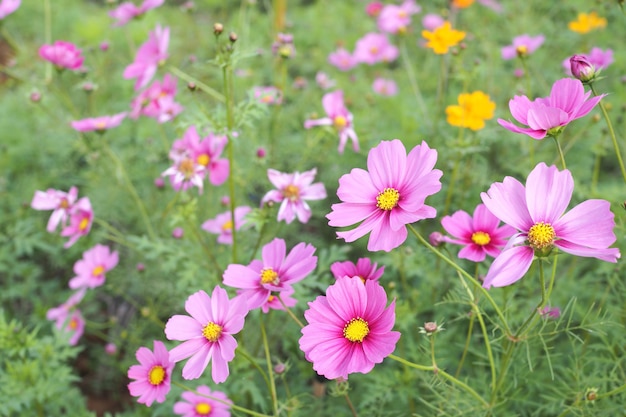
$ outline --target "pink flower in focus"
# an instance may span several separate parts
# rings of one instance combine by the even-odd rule
[[[531,102],[526,96],[516,96],[508,102],[512,116],[520,123],[530,127],[522,128],[510,122],[499,118],[498,123],[503,127],[513,132],[526,134],[534,139],[540,140],[548,135],[553,136],[561,132],[565,126],[574,120],[583,117],[591,111],[606,94],[590,98],[591,91],[585,93],[583,85],[578,79],[565,78],[554,82],[549,96],[545,98],[538,98]]]
[[[89,233],[93,220],[93,216],[94,216],[90,201],[86,196],[80,199],[73,205],[69,215],[69,225],[63,228],[60,235],[64,237],[69,237],[69,240],[64,244],[64,248],[70,248],[80,237]]]
[[[56,307],[49,309],[46,314],[46,318],[49,320],[54,321],[57,328],[62,328],[64,323],[66,323],[71,312],[75,310],[76,306],[81,302],[84,297],[86,293],[86,289],[82,288],[71,295],[66,302]]]
[[[127,2],[121,4],[116,8],[109,12],[109,16],[116,20],[112,26],[122,26],[126,24],[131,20],[140,16],[152,9],[161,6],[165,0],[145,0],[140,7],[135,6],[133,3]]]
[[[458,257],[462,259],[467,259],[474,262],[481,262],[485,259],[486,255],[497,257],[501,253],[501,248],[505,246],[509,237],[515,233],[515,229],[510,226],[506,225],[499,227],[500,222],[498,218],[488,211],[484,204],[480,204],[474,209],[473,217],[461,209],[450,216],[445,216],[441,221],[443,228],[454,238],[444,237],[444,241],[450,243],[465,246],[459,252]]]
[[[384,6],[383,2],[377,1],[373,1],[369,3],[368,3],[365,10],[368,15],[372,17],[377,17],[380,13]]]
[[[78,196],[78,189],[75,187],[71,187],[67,193],[65,192],[53,189],[49,189],[45,192],[39,191],[35,191],[33,199],[31,203],[31,207],[36,210],[53,210],[47,225],[47,231],[52,232],[57,228],[60,223],[65,226],[70,214],[72,208]]]
[[[260,103],[270,105],[278,105],[282,104],[283,95],[281,90],[276,87],[270,86],[264,87],[258,86],[253,88],[253,95],[256,100]]]
[[[201,385],[196,388],[197,394],[191,391],[186,391],[181,394],[183,401],[175,402],[173,410],[174,413],[183,417],[230,417],[231,415],[229,411],[230,407],[227,403],[232,403],[230,399],[223,392],[217,391],[211,391],[206,385]],[[220,400],[220,402],[213,400],[215,399]]]
[[[514,38],[512,45],[501,48],[501,55],[504,60],[511,60],[518,56],[526,56],[531,54],[542,45],[546,38],[542,34],[534,37],[524,34]]]
[[[416,4],[414,0],[405,0],[400,6],[396,5],[390,4],[383,7],[377,19],[377,23],[378,29],[382,32],[394,34],[405,33],[408,27],[411,23],[411,15],[421,12],[421,8]]]
[[[164,123],[171,120],[180,113],[183,109],[181,105],[175,101],[175,97],[177,90],[177,79],[166,73],[162,83],[158,81],[153,82],[148,88],[140,93],[131,103],[132,108],[130,117],[135,119],[142,115],[156,119],[160,123]]]
[[[593,257],[609,262],[615,263],[620,256],[619,248],[608,248],[617,240],[613,231],[615,226],[614,215],[610,210],[610,202],[603,200],[588,200],[578,205],[568,212],[564,213],[572,197],[574,182],[569,170],[560,171],[554,166],[547,167],[543,162],[537,165],[529,175],[525,186],[512,177],[506,177],[502,183],[493,183],[486,193],[481,193],[481,197],[487,209],[503,222],[514,227],[520,232],[512,236],[504,250],[494,260],[483,283],[484,288],[507,286],[522,278],[531,266],[534,257],[547,256],[555,247],[564,252],[578,256]]]
[[[351,242],[371,232],[368,244],[368,251],[384,250],[389,251],[401,245],[407,238],[406,225],[423,219],[436,217],[436,209],[424,204],[426,197],[436,193],[441,189],[440,179],[442,172],[437,169],[433,169],[437,159],[437,151],[429,148],[425,142],[413,148],[407,157],[405,147],[399,139],[383,141],[369,152],[367,162],[369,172],[359,168],[354,169],[340,178],[337,194],[342,203],[332,204],[332,211],[326,216],[329,220],[329,225],[335,227],[345,227],[360,223],[354,230],[337,232],[338,237]]]
[[[93,289],[104,284],[106,278],[105,273],[109,271],[118,264],[118,251],[112,251],[106,246],[99,244],[83,253],[83,258],[75,263],[74,270],[76,276],[69,281],[69,285],[70,289],[89,288]]]
[[[177,362],[190,357],[183,369],[182,373],[183,379],[198,379],[212,360],[212,378],[215,383],[225,382],[229,374],[228,363],[234,359],[237,342],[232,335],[238,333],[243,327],[248,310],[245,297],[238,296],[230,300],[226,291],[217,285],[214,290],[211,297],[203,289],[191,295],[185,303],[185,309],[191,316],[175,315],[168,320],[165,327],[166,337],[170,340],[184,341],[170,351],[170,360]]]
[[[119,126],[119,125],[128,113],[124,112],[111,116],[103,116],[95,118],[90,118],[74,121],[71,122],[71,126],[76,130],[82,132],[92,131],[103,132],[106,130]]]
[[[355,152],[359,152],[359,147],[358,138],[353,127],[353,116],[344,105],[343,90],[339,90],[325,94],[322,100],[322,104],[327,115],[327,117],[312,120],[310,119],[304,122],[305,129],[309,129],[315,126],[332,126],[339,132],[339,144],[338,151],[341,155],[345,148],[348,138],[350,138]]]
[[[373,65],[379,62],[392,62],[399,56],[399,52],[398,48],[391,44],[387,39],[386,35],[378,33],[369,33],[357,41],[354,54],[355,60],[360,63],[365,63],[369,65]]]
[[[371,260],[367,258],[359,258],[356,265],[352,261],[337,262],[333,263],[330,268],[333,275],[337,280],[344,277],[358,277],[364,282],[367,280],[372,280],[376,281],[381,277],[384,272],[384,266],[377,268],[379,264],[371,262]]]
[[[300,281],[315,269],[317,262],[317,257],[313,255],[316,249],[311,245],[299,243],[287,254],[284,240],[276,238],[262,248],[262,261],[254,260],[247,266],[236,264],[229,265],[223,275],[223,284],[240,289],[237,293],[247,298],[249,310],[258,308],[267,302],[271,295],[280,294],[292,288],[292,284]]]
[[[39,56],[43,59],[54,64],[57,68],[62,69],[64,68],[72,70],[77,70],[81,69],[84,59],[81,54],[81,50],[79,49],[72,43],[63,41],[55,41],[53,45],[46,44],[42,45],[39,50]]]
[[[313,364],[313,370],[329,379],[342,378],[346,380],[351,373],[369,373],[375,365],[382,362],[384,358],[392,353],[401,334],[392,330],[395,320],[395,300],[386,308],[387,297],[382,286],[376,281],[368,280],[364,283],[354,278],[342,277],[327,289],[326,296],[319,296],[312,302],[308,302],[309,308],[303,313],[308,323],[301,331],[302,335],[299,342],[300,348],[305,354],[305,358]]]
[[[210,233],[218,234],[217,241],[218,243],[232,245],[232,238],[233,222],[231,216],[231,212],[227,211],[216,216],[215,219],[211,219],[204,222],[201,227],[203,229]],[[235,230],[239,230],[246,222],[245,217],[251,210],[251,208],[247,206],[236,207],[234,212],[235,216],[235,223],[234,221]]]
[[[136,380],[128,383],[128,389],[131,396],[139,397],[137,401],[149,407],[155,402],[163,403],[171,387],[171,375],[176,362],[171,360],[168,352],[163,342],[154,340],[153,345],[153,352],[146,347],[141,347],[137,350],[136,355],[139,365],[134,365],[129,368],[127,378]]]
[[[373,91],[378,94],[384,96],[394,96],[397,94],[398,90],[397,86],[394,80],[390,79],[386,79],[378,77],[374,81],[372,87]]]
[[[422,20],[422,25],[425,30],[433,32],[436,29],[441,26],[445,23],[445,19],[439,15],[435,14],[426,14]]]
[[[311,209],[305,200],[318,200],[326,198],[327,194],[323,184],[319,183],[312,184],[316,174],[316,168],[302,173],[296,172],[290,174],[277,171],[273,169],[268,169],[268,177],[270,182],[277,188],[266,193],[261,202],[262,205],[270,201],[277,203],[281,203],[277,217],[278,222],[283,220],[289,224],[297,217],[301,223],[307,223],[311,216]]]
[[[149,40],[142,44],[137,52],[134,62],[125,68],[123,75],[124,79],[131,79],[138,78],[135,86],[135,90],[139,90],[147,85],[153,77],[157,69],[168,57],[167,51],[169,43],[169,36],[170,34],[169,27],[163,28],[158,24],[154,31],[149,33]]]
[[[354,58],[352,54],[347,50],[343,48],[340,48],[335,51],[329,54],[328,59],[328,63],[329,63],[337,68],[342,71],[347,71],[355,67],[358,63]]]
[[[10,14],[11,14],[16,11],[19,7],[21,3],[21,0],[0,0],[0,19],[3,19]]]

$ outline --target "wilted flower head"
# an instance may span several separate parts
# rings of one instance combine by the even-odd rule
[[[76,130],[82,132],[92,131],[103,132],[106,130],[119,126],[119,125],[128,113],[124,112],[109,116],[104,116],[73,121],[71,122],[71,126]]]
[[[293,40],[293,34],[278,33],[277,37],[271,48],[273,55],[278,56],[284,58],[291,58],[295,56],[296,52]]]
[[[373,65],[380,62],[392,62],[399,56],[399,52],[398,48],[390,43],[386,35],[384,34],[372,32],[365,35],[356,42],[354,57],[355,60],[360,63],[365,63],[369,65]]]
[[[154,340],[152,351],[145,347],[141,347],[137,350],[136,355],[139,365],[134,365],[129,368],[128,373],[128,378],[134,380],[127,385],[131,396],[139,397],[137,401],[149,407],[155,402],[161,403],[165,401],[166,397],[170,390],[171,375],[176,362],[170,360],[168,352],[163,342]]]
[[[154,31],[150,32],[148,41],[140,46],[136,54],[134,62],[125,68],[123,75],[124,79],[132,79],[137,78],[135,86],[136,91],[146,86],[151,80],[156,72],[158,66],[168,58],[168,51],[170,32],[169,27],[162,28],[160,25],[157,25]]]
[[[304,124],[305,129],[320,125],[333,126],[338,131],[340,140],[338,150],[340,154],[343,153],[348,138],[352,139],[353,149],[356,153],[359,149],[358,138],[353,127],[353,116],[345,106],[342,89],[333,92],[325,94],[322,100],[322,104],[327,115],[325,118],[311,120],[311,119],[305,121]]]
[[[43,59],[53,64],[60,69],[69,69],[75,71],[81,69],[84,59],[80,50],[72,43],[64,41],[55,41],[53,45],[46,44],[42,45],[39,50],[39,56]]]
[[[458,105],[451,105],[446,108],[447,121],[450,125],[468,128],[475,131],[482,129],[485,125],[485,121],[493,118],[495,107],[495,103],[491,101],[489,95],[480,91],[476,91],[471,93],[463,93],[458,96]]]
[[[514,38],[512,45],[505,46],[501,50],[502,59],[509,60],[518,57],[525,57],[531,54],[542,45],[545,40],[545,35],[539,35],[534,37],[524,34]]]
[[[437,27],[433,31],[423,30],[422,35],[427,41],[425,46],[432,49],[436,54],[447,54],[450,48],[460,43],[466,36],[465,32],[452,29],[450,22],[446,21],[442,25]]]
[[[579,13],[577,20],[569,22],[568,27],[570,30],[580,34],[585,34],[591,31],[596,29],[605,28],[607,24],[606,18],[600,17],[594,10],[588,14],[586,13]]]

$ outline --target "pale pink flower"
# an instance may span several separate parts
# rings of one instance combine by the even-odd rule
[[[374,80],[372,87],[373,91],[378,94],[384,96],[394,96],[398,93],[398,89],[397,85],[394,80],[379,77]]]
[[[229,374],[228,363],[234,359],[237,342],[233,336],[243,328],[248,310],[245,297],[238,296],[230,300],[226,291],[217,285],[213,290],[212,297],[202,290],[190,295],[185,304],[185,309],[191,316],[175,315],[168,320],[165,327],[166,337],[170,340],[185,341],[170,351],[170,360],[178,362],[190,357],[183,369],[182,373],[183,379],[196,379],[200,377],[210,362],[212,362],[212,378],[215,383],[225,382]]]
[[[378,264],[372,261],[368,258],[359,258],[356,265],[352,261],[337,262],[333,263],[330,268],[333,275],[336,279],[344,277],[358,277],[364,282],[367,280],[378,280],[384,272],[384,266],[378,268]]]
[[[203,229],[210,233],[218,234],[217,241],[218,243],[232,245],[232,235],[233,227],[238,231],[246,222],[245,217],[251,210],[251,208],[247,206],[241,206],[234,209],[235,219],[234,225],[231,216],[231,212],[229,211],[219,214],[213,219],[208,220],[203,223],[201,227]]]
[[[57,68],[62,69],[78,70],[81,69],[84,59],[81,53],[81,50],[77,48],[74,44],[64,41],[55,41],[53,45],[46,44],[42,45],[39,50],[39,56],[43,59],[54,64]]]
[[[326,198],[326,191],[322,182],[313,184],[316,173],[316,168],[302,173],[297,172],[291,173],[283,173],[273,169],[267,169],[269,181],[277,188],[266,193],[261,202],[262,205],[270,201],[280,204],[277,217],[278,222],[284,220],[288,225],[297,217],[301,223],[307,223],[311,216],[311,210],[306,200],[318,200]]]
[[[336,81],[331,79],[325,72],[320,71],[316,73],[316,75],[315,80],[319,87],[325,90],[328,89],[332,88],[336,85]]]
[[[109,116],[104,116],[73,121],[71,122],[71,126],[76,130],[82,132],[92,131],[103,132],[106,130],[119,126],[119,125],[128,113],[124,112]]]
[[[358,63],[350,52],[344,48],[338,48],[337,50],[329,54],[328,59],[329,63],[337,68],[342,71],[347,71],[355,67]]]
[[[61,328],[68,319],[71,313],[82,300],[86,293],[86,288],[81,288],[70,296],[67,301],[56,307],[49,309],[46,314],[46,318],[49,320],[54,321],[57,328]]]
[[[65,192],[53,189],[49,189],[45,192],[41,191],[35,191],[33,199],[31,202],[31,207],[36,210],[53,210],[47,225],[47,231],[52,232],[60,225],[65,226],[69,217],[72,207],[77,200],[78,190],[76,187],[71,187],[69,191]]]
[[[184,108],[174,100],[177,90],[177,79],[168,74],[164,76],[163,82],[155,81],[145,90],[138,94],[131,104],[132,109],[130,115],[130,117],[135,119],[142,115],[156,119],[160,123],[164,123],[171,120],[181,112]]]
[[[389,4],[384,6],[378,16],[377,21],[378,29],[382,32],[394,34],[401,33],[405,33],[408,27],[411,23],[411,15],[421,12],[421,8],[416,4],[414,0],[406,0],[400,5]]]
[[[606,94],[590,98],[591,91],[585,93],[583,85],[578,79],[565,78],[557,81],[553,84],[550,95],[545,98],[538,98],[531,102],[526,96],[516,96],[509,101],[509,107],[512,115],[518,122],[529,127],[519,127],[508,121],[498,118],[498,123],[503,127],[515,133],[523,133],[537,140],[544,139],[547,135],[554,136],[561,132],[567,124],[574,120],[586,116]]]
[[[341,155],[349,138],[351,139],[354,151],[359,152],[359,144],[357,136],[353,126],[353,116],[345,106],[342,89],[333,92],[325,94],[322,100],[322,104],[328,117],[317,119],[309,119],[304,122],[305,129],[309,129],[315,126],[332,126],[339,132],[339,144],[338,151]]]
[[[174,239],[182,239],[184,235],[184,229],[180,227],[177,227],[172,230],[172,234],[171,234]]]
[[[186,391],[181,394],[183,401],[175,402],[173,410],[174,413],[183,417],[230,417],[230,407],[227,403],[232,403],[225,393],[218,391],[211,391],[206,385],[200,385],[195,390],[197,393],[190,391]]]
[[[537,165],[529,175],[525,186],[512,177],[506,177],[502,183],[493,183],[487,192],[481,194],[482,201],[492,213],[503,222],[517,229],[518,233],[512,236],[504,250],[494,260],[483,283],[484,288],[507,286],[522,278],[531,266],[534,257],[546,256],[555,248],[566,253],[586,257],[594,257],[614,264],[620,256],[619,248],[608,248],[616,241],[614,215],[610,210],[610,202],[603,200],[587,200],[565,213],[573,194],[574,182],[569,170],[560,171],[554,166],[547,167],[543,162]]]
[[[81,237],[89,233],[93,222],[94,213],[93,212],[90,201],[87,197],[83,197],[76,202],[72,207],[69,214],[69,225],[65,226],[61,232],[61,236],[65,237],[69,237],[68,241],[64,244],[64,248],[69,248]]]
[[[384,6],[383,2],[377,1],[372,1],[366,5],[366,9],[365,10],[368,15],[372,17],[377,17],[380,13]]]
[[[123,75],[124,79],[132,79],[137,78],[135,86],[135,90],[139,90],[147,85],[153,77],[157,69],[168,57],[167,51],[169,44],[170,31],[169,27],[162,28],[158,24],[154,31],[149,33],[149,40],[142,44],[138,50],[133,63],[125,68]]]
[[[21,0],[0,0],[0,19],[3,19],[10,14],[11,14],[16,11],[19,7],[21,3]]]
[[[383,141],[369,152],[367,160],[368,172],[357,167],[340,178],[337,194],[342,203],[332,204],[332,211],[326,216],[329,220],[329,225],[335,227],[345,227],[360,223],[354,230],[337,232],[338,237],[351,242],[371,232],[367,250],[374,251],[380,250],[389,251],[401,245],[407,237],[406,225],[423,219],[436,217],[436,209],[424,204],[426,197],[436,193],[441,189],[440,179],[442,172],[437,169],[433,169],[437,159],[437,151],[432,149],[424,142],[413,148],[407,156],[405,147],[400,140]]]
[[[255,99],[260,103],[270,105],[278,105],[282,104],[283,95],[281,90],[276,87],[272,86],[258,86],[253,88],[253,95]]]
[[[95,288],[104,284],[106,278],[105,274],[118,264],[118,251],[111,251],[109,247],[99,244],[84,252],[82,259],[76,262],[73,267],[76,276],[69,281],[69,286],[71,289],[86,288]]]
[[[139,365],[134,365],[129,368],[127,377],[134,380],[127,385],[131,396],[139,397],[137,401],[149,407],[155,402],[163,403],[166,399],[171,387],[171,375],[176,363],[170,359],[169,354],[164,344],[160,341],[153,341],[153,352],[146,347],[141,347],[137,350],[136,355]]]
[[[398,48],[390,43],[386,35],[372,32],[367,34],[357,41],[354,54],[354,57],[357,62],[373,65],[379,62],[390,62],[395,60],[399,56],[399,52]]]
[[[64,327],[57,326],[58,328],[71,335],[69,341],[70,346],[75,346],[83,335],[85,326],[85,321],[79,309],[75,309],[70,313],[67,321]]]
[[[122,26],[128,23],[129,21],[142,15],[151,9],[161,6],[165,0],[144,0],[141,6],[137,7],[132,2],[125,2],[109,12],[109,16],[116,20],[113,24],[113,26]]]
[[[281,295],[292,288],[292,284],[302,280],[315,269],[317,262],[317,257],[313,255],[316,247],[303,243],[299,243],[287,254],[284,240],[276,238],[262,248],[262,261],[254,260],[247,266],[236,264],[229,265],[223,275],[223,284],[240,289],[239,293],[247,299],[250,310],[261,307],[269,300],[271,295]]]
[[[500,220],[496,217],[486,208],[484,204],[479,204],[474,211],[473,216],[470,216],[466,211],[460,210],[449,216],[445,216],[442,220],[441,223],[446,232],[453,236],[452,238],[445,236],[443,240],[449,243],[464,246],[459,252],[458,257],[462,259],[467,259],[474,262],[482,262],[487,255],[495,258],[500,254],[501,250],[506,244],[509,237],[515,233],[515,229],[507,225],[500,226]]]
[[[422,20],[422,24],[424,29],[428,31],[432,32],[439,27],[443,25],[447,21],[443,17],[437,14],[432,14],[432,13],[424,16]]]
[[[534,37],[524,34],[514,38],[512,45],[506,46],[501,49],[501,55],[504,60],[510,60],[515,58],[518,56],[526,56],[531,54],[542,45],[545,40],[545,36],[539,35]]]
[[[308,323],[301,331],[302,335],[299,341],[300,348],[305,354],[305,358],[313,364],[313,370],[329,379],[342,378],[346,380],[351,373],[368,373],[377,364],[393,352],[401,333],[392,330],[395,320],[395,300],[386,308],[387,298],[384,288],[376,281],[368,280],[364,283],[355,278],[342,277],[327,289],[326,296],[319,296],[312,302],[308,302],[309,308],[303,313]]]

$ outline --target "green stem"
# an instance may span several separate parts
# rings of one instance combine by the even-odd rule
[[[427,120],[427,112],[425,103],[422,95],[410,61],[410,59],[406,45],[406,40],[403,38],[400,43],[400,47],[401,51],[402,59],[404,65],[409,79],[409,82],[412,88],[418,105],[422,114],[421,116],[422,120]]]
[[[543,262],[539,261],[539,273],[541,292],[541,300],[535,309],[531,312],[529,316],[518,330],[515,335],[515,339],[518,340],[525,335],[526,331],[530,328],[529,325],[538,313],[544,306],[546,302],[546,292],[544,275]]]
[[[228,140],[227,145],[227,151],[229,162],[229,169],[230,169],[228,181],[230,204],[230,209],[232,225],[232,263],[237,263],[237,238],[235,212],[235,194],[234,171],[234,148],[232,131],[234,126],[233,106],[234,96],[233,98],[232,79],[232,70],[229,64],[223,66],[224,95],[226,99],[227,130],[227,136]]]
[[[280,294],[277,295],[277,296],[281,304],[290,317],[301,327],[299,328],[304,328],[305,326],[286,305],[280,296]]]
[[[552,136],[553,140],[554,139],[559,155],[563,169],[567,169],[563,152],[559,140],[558,142],[558,138],[556,136]]]
[[[195,84],[197,88],[212,97],[216,100],[222,103],[226,101],[225,96],[206,84],[190,75],[186,73],[174,66],[170,66],[169,70],[178,77],[188,82]]]
[[[459,376],[469,349],[473,328],[474,322],[476,317],[475,313],[471,315],[469,324],[466,340],[462,355],[460,359],[455,373],[455,377]]]
[[[344,396],[345,399],[350,409],[353,416],[354,417],[358,417],[358,415],[355,408],[350,399],[348,394],[347,392]]]
[[[229,406],[233,410],[245,413],[252,416],[259,417],[273,417],[268,415],[260,413],[238,406],[234,404],[230,401],[225,401],[221,399],[211,396],[203,394],[199,392],[176,381],[172,381],[172,384],[177,386],[183,390],[192,392],[197,395],[210,399],[213,401]]]
[[[599,400],[603,398],[606,398],[613,395],[626,391],[626,384],[624,384],[617,388],[602,394],[600,394],[596,396],[596,400]]]
[[[52,22],[50,0],[44,0],[44,19],[45,41],[46,44],[51,44],[52,40],[51,28]],[[49,84],[52,79],[52,63],[46,61],[45,70],[45,84]]]
[[[267,369],[270,383],[269,387],[275,416],[278,416],[278,405],[276,389],[275,380],[272,367],[272,363],[271,358],[268,341],[265,328],[263,321],[263,317],[261,314],[260,319],[260,326],[263,342],[267,365]]]
[[[249,361],[253,366],[257,369],[264,379],[268,387],[269,385],[270,387],[270,381],[267,375],[256,361],[250,355],[245,349],[238,345],[237,350],[237,354],[239,354]]]

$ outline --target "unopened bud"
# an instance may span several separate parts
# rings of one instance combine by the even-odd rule
[[[432,246],[437,247],[444,243],[445,243],[444,236],[442,233],[438,232],[434,232],[429,235],[429,241]]]
[[[575,55],[570,58],[570,67],[572,75],[579,80],[584,83],[592,81],[597,75],[597,71],[595,67],[589,60],[586,56],[582,55]]]
[[[30,100],[35,103],[37,103],[40,101],[41,101],[42,96],[40,92],[35,91],[30,94]]]
[[[193,91],[195,91],[197,88],[196,84],[192,82],[189,82],[187,85],[188,90]]]
[[[273,369],[275,373],[280,375],[286,371],[286,366],[284,363],[280,363],[276,365],[275,365]]]
[[[215,35],[219,35],[223,32],[224,28],[222,24],[220,23],[215,23],[213,29],[214,27],[214,33]]]
[[[238,40],[238,36],[235,32],[231,32],[229,35],[229,38],[230,42],[234,43]]]

